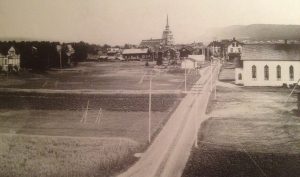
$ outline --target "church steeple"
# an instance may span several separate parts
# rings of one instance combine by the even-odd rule
[[[162,38],[164,42],[163,41],[164,45],[168,46],[174,44],[174,41],[172,33],[170,29],[169,28],[169,24],[168,15],[167,13],[166,26],[166,27],[164,31],[163,32]]]
[[[169,27],[168,15],[167,13],[167,19],[166,28],[168,31]]]

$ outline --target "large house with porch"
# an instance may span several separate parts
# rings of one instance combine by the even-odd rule
[[[238,63],[235,69],[235,83],[240,84],[246,86],[283,86],[284,84],[289,85],[297,83],[300,78],[300,45],[292,44],[251,44],[247,45],[244,45],[242,54],[241,59]]]
[[[234,40],[232,40],[227,43],[225,53],[226,51],[226,59],[230,61],[239,60],[241,58],[242,50],[244,44],[238,41],[234,38],[232,39]]]
[[[0,69],[3,71],[11,72],[14,71],[18,71],[20,68],[20,55],[17,54],[15,48],[13,47],[11,47],[8,51],[6,55],[0,54]]]

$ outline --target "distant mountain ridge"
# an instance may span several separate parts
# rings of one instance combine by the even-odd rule
[[[218,28],[214,29],[211,31],[211,35],[219,39],[229,39],[235,37],[238,39],[259,40],[282,40],[286,39],[291,40],[300,40],[300,25],[288,25],[266,24],[253,24],[251,25],[235,25],[222,28]]]

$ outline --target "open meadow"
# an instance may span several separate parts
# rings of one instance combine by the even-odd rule
[[[34,89],[45,89],[68,90],[90,89],[95,90],[147,90],[149,87],[149,78],[145,77],[144,82],[142,77],[145,73],[149,73],[153,68],[155,64],[151,62],[149,67],[145,67],[145,62],[135,61],[130,62],[85,62],[79,63],[78,67],[60,70],[51,70],[44,73],[33,73],[26,71],[22,72],[17,76],[12,74],[7,76],[0,77],[0,88],[11,88]],[[156,69],[155,75],[153,81],[153,90],[179,90],[183,88],[184,84],[184,71],[179,69],[171,70],[160,70]],[[192,76],[187,78],[192,82]]]
[[[143,152],[148,145],[148,123],[149,77],[142,76],[155,68],[153,66],[145,67],[143,62],[87,62],[81,63],[77,67],[63,70],[51,70],[45,73],[31,73],[25,70],[18,75],[0,76],[0,136],[1,140],[0,149],[0,176],[46,176],[97,176],[102,177],[113,176],[121,172],[138,159],[133,154]],[[176,68],[156,70],[152,82],[153,93],[152,101],[151,138],[156,136],[184,96],[181,92],[184,87],[184,70]],[[188,89],[201,76],[190,73],[187,78]],[[99,113],[101,107],[101,117]]]
[[[218,96],[217,100],[212,102],[209,108],[208,113],[209,119],[202,123],[199,135],[199,148],[194,148],[192,152],[184,173],[183,177],[219,177],[223,176],[240,177],[264,177],[268,176],[277,177],[296,177],[300,176],[299,170],[300,164],[300,119],[296,116],[297,102],[296,94],[294,95],[285,103],[291,90],[286,88],[252,87],[241,87],[228,83],[220,82],[218,86]]]
[[[136,142],[126,138],[88,138],[70,137],[33,136],[5,134],[0,134],[0,175],[4,177],[19,176],[26,176],[37,177],[41,176],[50,177],[61,177],[70,176],[74,177],[91,176],[111,176],[115,171],[122,170],[126,165],[131,163],[135,160],[133,154],[137,150],[138,146]]]

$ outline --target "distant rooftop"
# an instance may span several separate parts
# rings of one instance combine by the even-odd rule
[[[145,49],[124,49],[122,53],[123,54],[147,54],[148,52],[148,48],[143,48]]]
[[[248,61],[246,60],[255,61],[261,61],[265,60],[274,61],[300,61],[300,45],[296,44],[246,44],[248,45],[244,45],[242,54],[241,59],[241,60]]]

